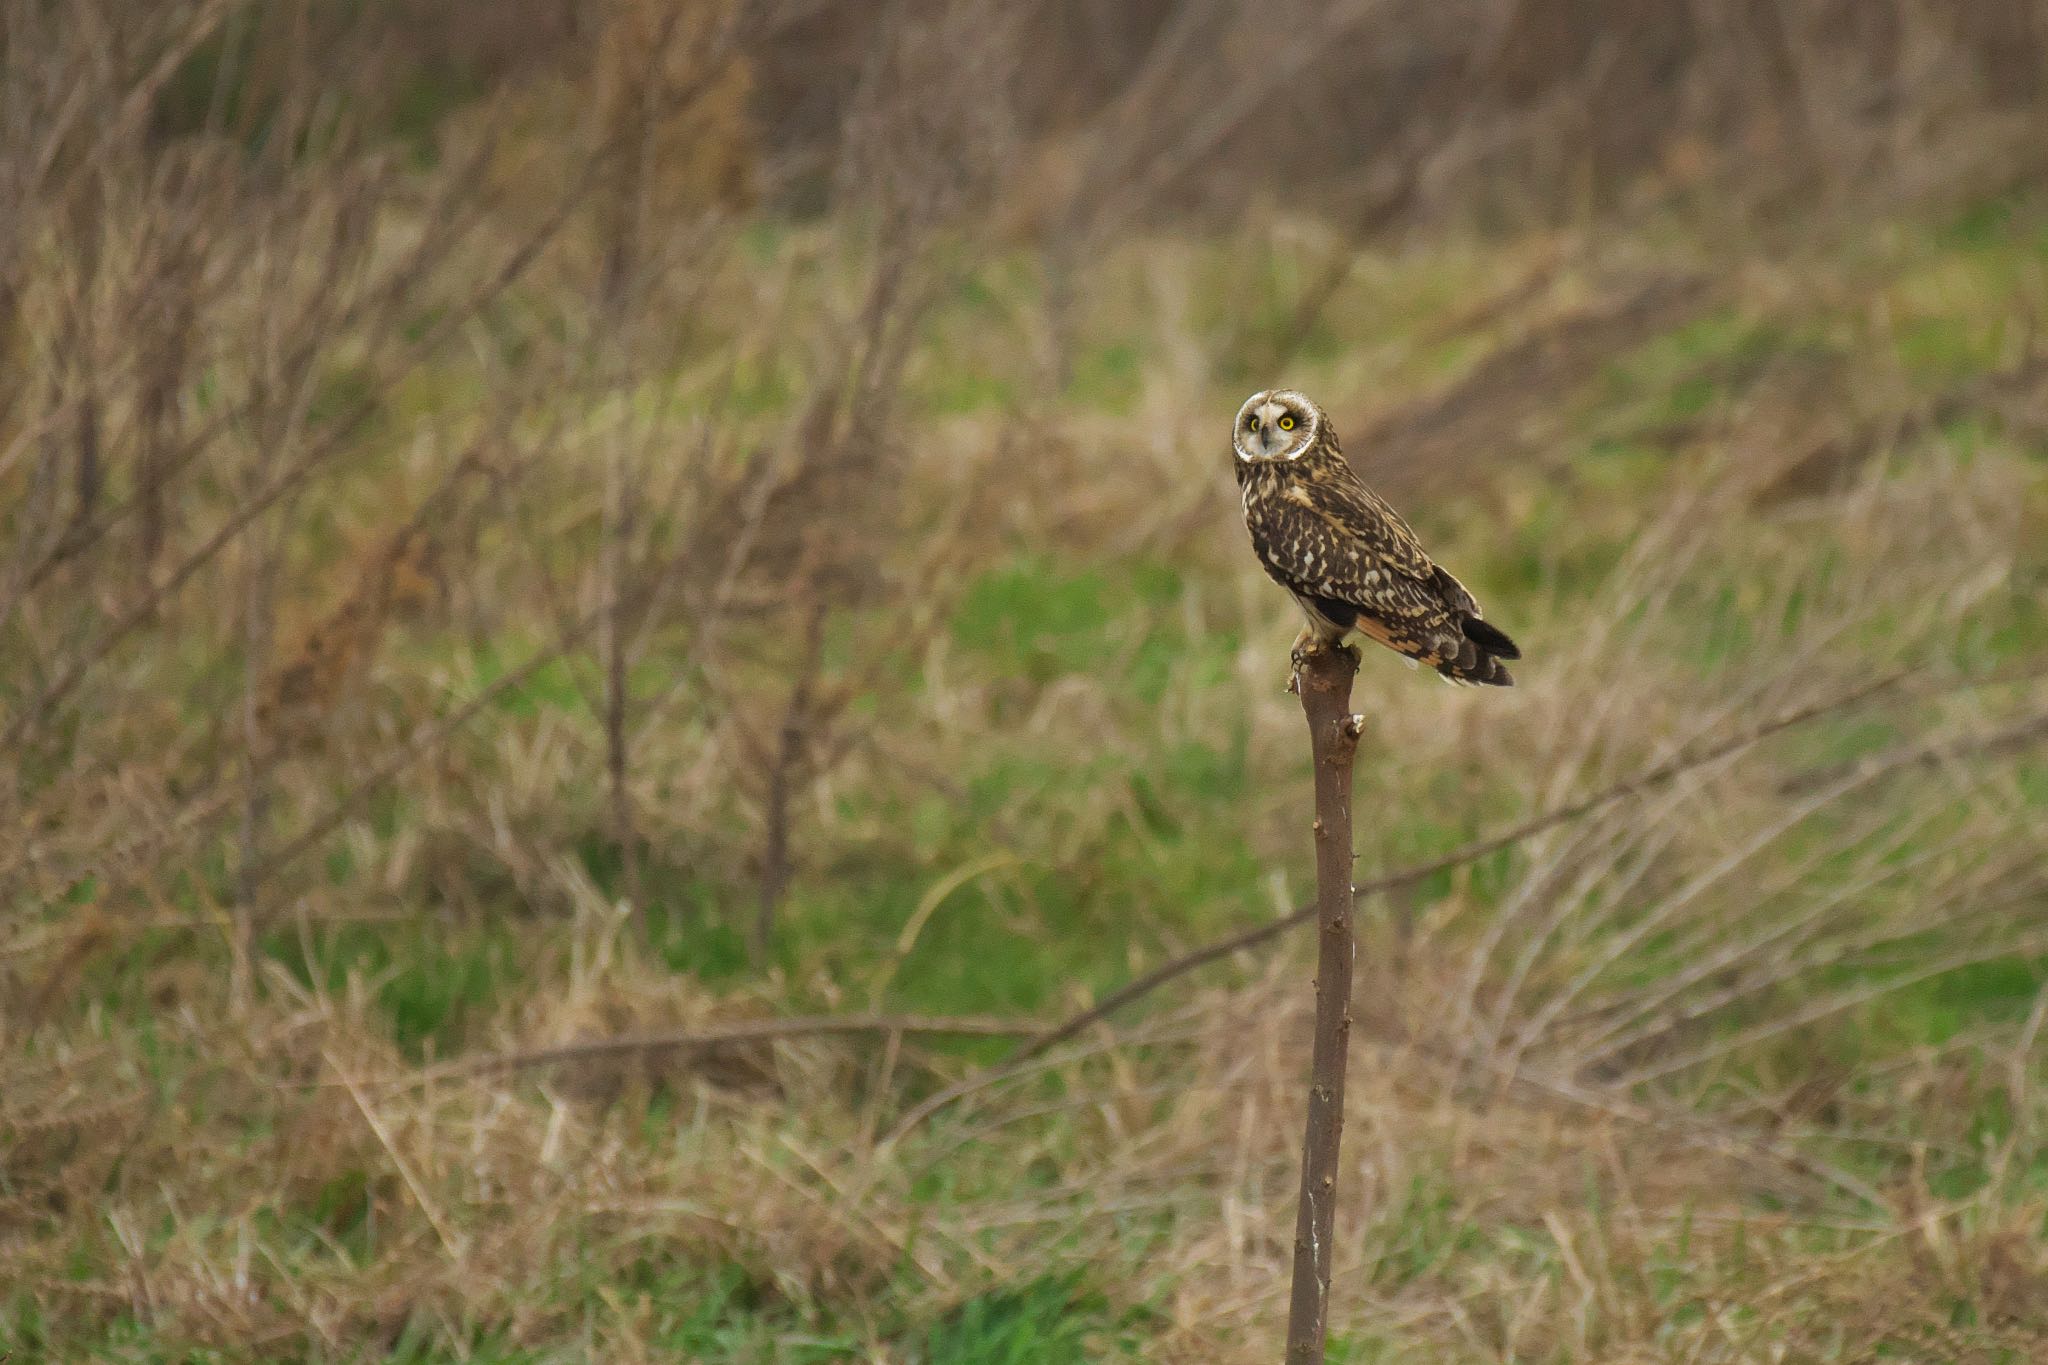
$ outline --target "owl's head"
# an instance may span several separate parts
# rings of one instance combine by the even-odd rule
[[[1322,435],[1328,421],[1321,409],[1304,395],[1291,389],[1272,389],[1253,394],[1238,411],[1233,430],[1233,445],[1237,459],[1246,462],[1293,460],[1307,452]]]

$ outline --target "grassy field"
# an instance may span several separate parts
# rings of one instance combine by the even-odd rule
[[[1182,1362],[1273,1359],[1289,1260],[1311,948],[1288,938],[1180,977],[1032,1065],[901,1127],[917,1102],[1174,955],[1288,911],[1311,894],[1304,734],[1283,684],[1292,611],[1246,553],[1224,427],[1250,389],[1285,380],[1329,407],[1352,457],[1525,648],[1512,693],[1452,691],[1381,652],[1360,675],[1359,878],[1398,873],[1678,759],[1675,775],[1367,901],[1332,1327],[1336,1361],[2026,1361],[2048,1354],[2048,989],[2048,377],[2035,332],[2048,301],[2048,202],[2010,197],[1815,226],[1791,242],[1719,235],[1683,219],[1357,253],[1313,228],[1134,234],[1091,263],[1057,323],[1033,256],[937,235],[922,244],[928,300],[869,331],[890,250],[854,228],[750,222],[620,325],[575,289],[575,244],[518,259],[517,203],[417,276],[399,273],[435,228],[397,208],[359,240],[311,207],[362,268],[330,303],[313,258],[264,259],[208,297],[216,335],[257,337],[302,299],[325,334],[309,365],[222,343],[191,378],[190,421],[216,444],[171,500],[172,586],[78,555],[21,589],[31,513],[16,512],[3,629],[11,768],[0,958],[0,1359],[31,1360]],[[857,1013],[976,1025],[540,1055],[559,1043]],[[841,370],[888,374],[889,420],[864,426]],[[114,425],[143,410],[118,370],[106,401]],[[25,462],[3,472],[32,511]]]

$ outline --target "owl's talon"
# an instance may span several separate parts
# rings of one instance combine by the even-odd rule
[[[1332,645],[1305,628],[1295,641],[1290,651],[1290,674],[1286,689],[1288,694],[1301,695],[1301,677],[1303,670],[1323,654]]]

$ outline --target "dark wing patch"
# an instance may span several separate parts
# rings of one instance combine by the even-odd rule
[[[1308,600],[1315,610],[1336,626],[1346,629],[1355,627],[1361,609],[1352,603],[1329,597],[1311,596]]]

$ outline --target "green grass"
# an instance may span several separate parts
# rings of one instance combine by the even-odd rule
[[[1115,1317],[1106,1299],[1071,1279],[1040,1279],[1017,1288],[988,1293],[971,1298],[924,1331],[917,1356],[926,1365],[1027,1365],[1056,1360],[1140,1360],[1139,1341]]]
[[[427,918],[401,926],[362,924],[315,930],[304,938],[295,930],[276,930],[262,943],[266,956],[290,970],[302,983],[337,995],[345,992],[354,978],[369,984],[388,1025],[390,1038],[410,1057],[458,1052],[469,1036],[469,1026],[487,1021],[520,980],[521,937],[505,928],[456,929]]]

